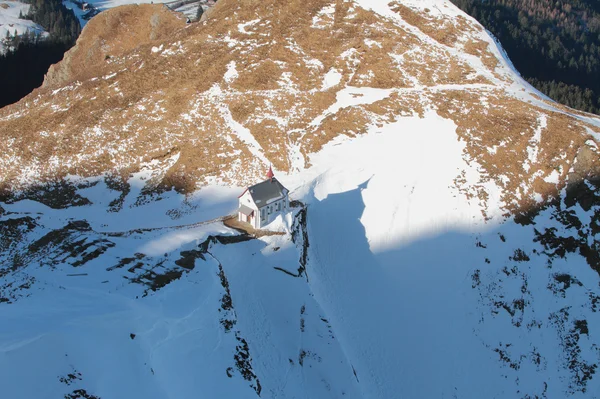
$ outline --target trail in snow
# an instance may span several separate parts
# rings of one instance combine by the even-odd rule
[[[225,122],[240,141],[247,145],[247,147],[251,153],[265,165],[271,164],[265,155],[262,147],[254,137],[248,128],[247,128],[238,122],[234,120],[230,110],[228,106],[224,104],[222,100],[227,93],[224,93],[217,84],[210,89],[209,94],[210,98],[217,103],[220,103],[220,111]]]

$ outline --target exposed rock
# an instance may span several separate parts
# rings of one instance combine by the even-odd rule
[[[170,12],[168,8],[162,5],[141,4],[143,5],[127,5],[102,13],[91,19],[84,29],[75,46],[65,54],[63,61],[50,67],[43,84],[44,88],[54,88],[63,86],[75,81],[81,81],[102,75],[104,70],[110,70],[110,62],[118,62],[119,58],[143,45],[166,39],[179,29],[185,27],[185,19],[177,14]]]

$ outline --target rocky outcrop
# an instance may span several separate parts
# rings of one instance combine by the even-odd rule
[[[86,80],[101,75],[104,69],[110,69],[110,63],[112,59],[116,59],[141,46],[167,39],[172,34],[185,26],[185,18],[172,12],[166,6],[158,5],[143,4],[122,6],[110,11],[101,13],[92,19],[85,27],[75,47],[66,53],[63,61],[51,66],[44,80],[43,87],[48,88],[60,87],[76,81]]]

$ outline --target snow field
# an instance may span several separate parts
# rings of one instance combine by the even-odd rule
[[[555,320],[567,306],[573,319],[587,319],[590,332],[578,341],[584,361],[595,362],[598,321],[585,306],[599,279],[582,258],[574,254],[549,266],[531,226],[520,226],[500,216],[499,189],[491,182],[485,188],[489,197],[486,221],[481,201],[463,196],[456,187],[455,178],[464,174],[468,186],[480,182],[479,166],[464,159],[465,143],[458,138],[454,123],[428,111],[423,119],[411,116],[383,126],[370,126],[367,134],[357,138],[339,137],[309,159],[312,167],[277,176],[292,192],[292,197],[307,204],[309,246],[306,275],[295,278],[303,246],[286,235],[210,247],[207,254],[194,260],[194,269],[161,289],[144,296],[144,287],[130,282],[127,268],[107,270],[121,260],[140,254],[171,265],[212,235],[237,234],[212,220],[235,211],[241,188],[211,185],[188,197],[169,192],[144,199],[143,191],[177,162],[177,154],[163,163],[148,163],[129,180],[131,188],[118,211],[108,212],[109,205],[120,196],[101,179],[78,191],[94,205],[54,210],[29,200],[1,206],[15,215],[33,215],[42,226],[36,238],[73,220],[86,220],[96,233],[124,233],[110,238],[116,245],[76,270],[65,262],[55,268],[32,266],[13,279],[32,274],[36,280],[28,295],[9,305],[0,305],[0,384],[10,398],[61,397],[79,387],[104,399],[127,397],[164,398],[218,397],[255,398],[257,393],[236,369],[234,358],[244,340],[248,345],[252,371],[262,386],[262,398],[511,398],[526,394],[549,398],[586,397],[600,390],[598,379],[592,379],[586,392],[569,392],[572,377],[566,366],[563,334],[572,327]],[[316,127],[327,116],[345,107],[371,103],[388,97],[393,90],[347,87],[338,90],[336,103],[312,123]],[[249,130],[232,119],[228,109],[222,108],[229,126],[266,167],[269,161]],[[572,286],[566,297],[548,290],[556,273],[569,273],[584,283]],[[356,2],[393,19],[387,1]],[[269,229],[291,231],[292,214],[274,220]],[[331,68],[322,84],[323,91],[340,84],[339,73]],[[548,212],[540,214],[538,224],[565,230]],[[523,300],[523,309],[512,314],[498,303]],[[528,166],[537,162],[537,134],[530,144]],[[334,11],[327,6],[314,22],[317,27],[328,21]],[[414,3],[421,7],[446,8],[446,0]],[[229,64],[225,80],[236,79],[236,63]],[[70,386],[60,380],[71,373],[82,373]],[[517,248],[532,259],[527,262],[513,260]],[[232,311],[222,308],[225,295],[231,295]],[[575,207],[580,220],[590,220],[591,214]],[[223,326],[223,317],[236,321],[228,332]],[[222,93],[216,86],[211,93],[217,103]],[[240,32],[250,33],[251,25],[241,25]],[[227,278],[227,291],[219,273]]]

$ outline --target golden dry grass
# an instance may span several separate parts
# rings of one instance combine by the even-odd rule
[[[441,44],[450,47],[454,47],[461,43],[464,43],[463,50],[468,54],[474,55],[480,58],[485,66],[493,72],[498,64],[498,59],[493,55],[489,49],[489,44],[481,40],[473,38],[481,31],[481,27],[468,22],[463,16],[458,16],[454,18],[443,17],[443,18],[431,16],[428,12],[416,11],[398,2],[392,2],[392,9],[400,15],[408,23],[416,27],[428,36],[432,38]]]
[[[467,34],[475,33],[479,30],[477,26],[470,24],[463,16],[458,16],[452,19],[448,18],[436,18],[430,15],[427,11],[423,12],[416,11],[396,1],[390,3],[392,10],[398,13],[404,21],[420,29],[421,31],[441,44],[452,47],[458,42],[461,37]]]
[[[69,174],[89,177],[105,173],[124,178],[147,162],[179,155],[177,162],[151,184],[160,189],[174,187],[183,192],[192,191],[212,177],[224,183],[250,183],[265,167],[238,136],[227,119],[229,115],[252,133],[262,152],[277,169],[286,171],[291,167],[290,153],[297,146],[306,159],[340,134],[352,137],[364,133],[368,126],[393,122],[404,116],[424,115],[429,106],[456,123],[467,146],[465,156],[478,161],[489,176],[511,193],[523,192],[518,182],[528,182],[534,169],[549,173],[556,167],[566,171],[582,145],[583,127],[574,118],[541,110],[507,96],[504,91],[401,91],[417,84],[427,87],[445,84],[489,83],[461,58],[450,53],[447,48],[464,33],[479,31],[462,17],[454,21],[435,19],[397,4],[397,10],[404,19],[435,39],[436,43],[424,45],[421,38],[388,20],[341,0],[241,1],[222,0],[201,22],[187,25],[160,5],[128,6],[104,12],[87,24],[76,47],[50,72],[45,85],[18,103],[0,110],[0,150],[8,161],[0,161],[0,189],[9,190],[19,185],[25,168],[38,173],[41,179],[57,179]],[[372,104],[347,107],[327,117],[316,127],[309,124],[336,102],[336,92],[347,84],[394,90],[389,97]],[[542,132],[543,146],[536,166],[526,173],[522,166],[541,111],[548,115],[548,127]],[[498,62],[483,42],[471,41],[463,44],[467,53],[479,56],[490,69]],[[342,76],[339,86],[322,90],[324,75],[334,67]],[[315,28],[312,19],[327,5],[335,4],[335,12]],[[538,179],[529,183],[536,192],[552,194],[554,189]],[[234,62],[238,77],[228,81],[223,77]],[[483,189],[466,193],[486,200]],[[260,19],[253,24],[240,31],[239,24]],[[481,106],[481,98],[485,97],[490,107]],[[487,149],[499,146],[493,155]]]
[[[501,92],[486,94],[474,92],[470,93],[457,91],[452,93],[436,94],[432,99],[437,106],[439,114],[454,121],[457,126],[457,132],[467,144],[466,155],[480,164],[489,178],[502,188],[507,211],[519,212],[533,207],[532,193],[537,193],[545,200],[558,195],[559,191],[566,183],[567,174],[581,148],[585,147],[585,124],[562,113],[546,111],[505,95]],[[529,156],[528,149],[532,145],[537,145],[537,157],[534,164],[525,167]],[[555,171],[559,172],[559,185],[543,181]],[[541,129],[541,140],[536,144],[533,140],[536,129]],[[486,108],[478,106],[483,95],[490,105]],[[541,128],[541,116],[546,118],[546,126]],[[481,201],[487,200],[480,196]]]
[[[185,20],[182,16],[172,13],[166,7],[157,5],[129,5],[120,7],[115,11],[100,13],[85,26],[76,46],[66,54],[64,61],[51,67],[44,81],[44,87],[56,87],[64,85],[76,80],[85,80],[95,76],[99,76],[106,65],[111,63],[111,58],[117,59],[143,44],[164,40],[177,30],[185,27]]]
[[[464,47],[464,51],[469,54],[477,56],[480,58],[485,66],[493,72],[498,65],[500,61],[490,52],[489,47],[489,43],[485,42],[481,40],[470,40],[465,43]]]

